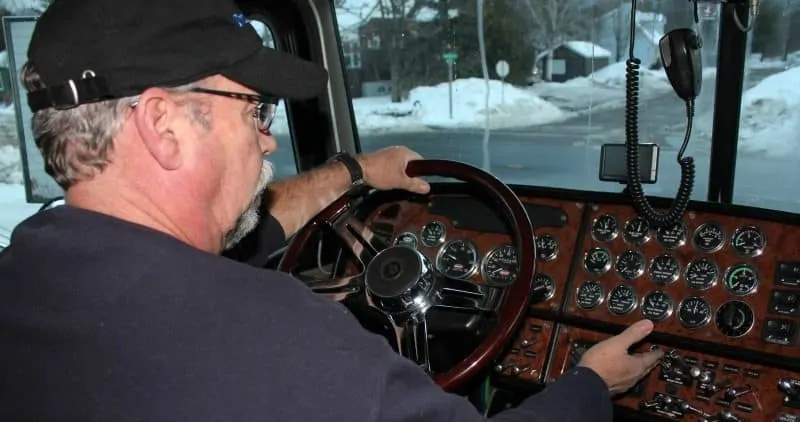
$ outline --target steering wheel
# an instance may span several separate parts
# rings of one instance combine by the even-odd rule
[[[446,160],[418,160],[409,162],[406,171],[410,177],[433,176],[449,177],[465,182],[482,193],[500,208],[513,225],[513,236],[518,258],[517,281],[503,289],[445,278],[419,250],[402,245],[386,247],[379,244],[375,235],[355,214],[355,198],[344,195],[317,215],[294,236],[278,266],[278,270],[289,273],[298,265],[302,252],[315,248],[311,241],[316,240],[320,230],[333,230],[351,250],[362,266],[363,272],[353,276],[311,281],[309,285],[313,291],[339,301],[359,294],[368,306],[382,312],[394,327],[399,353],[416,363],[430,374],[438,385],[446,391],[453,391],[491,364],[514,334],[525,315],[534,286],[536,254],[533,226],[525,208],[515,193],[505,184],[487,172],[463,163]],[[452,308],[475,313],[497,312],[498,324],[471,353],[446,372],[432,373],[428,354],[427,311],[435,307]]]

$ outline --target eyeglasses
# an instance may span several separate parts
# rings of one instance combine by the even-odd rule
[[[277,106],[280,100],[278,97],[250,94],[200,88],[194,88],[189,91],[194,92],[220,96],[247,101],[251,103],[255,103],[256,107],[253,112],[253,117],[259,130],[264,133],[269,134],[269,130],[274,119],[277,110]]]

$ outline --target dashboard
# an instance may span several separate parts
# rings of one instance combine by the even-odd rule
[[[537,257],[518,257],[504,221],[493,211],[492,206],[461,192],[437,192],[423,199],[409,198],[385,201],[370,211],[366,223],[389,242],[418,249],[447,277],[500,289],[515,281],[518,259],[536,259],[536,283],[526,319],[516,337],[496,363],[493,374],[499,383],[534,390],[552,381],[578,362],[583,351],[643,317],[655,322],[655,331],[640,348],[661,347],[667,354],[659,367],[629,392],[614,399],[619,408],[668,420],[744,421],[800,421],[800,347],[797,340],[800,321],[800,224],[790,216],[759,209],[693,203],[678,225],[655,229],[635,213],[626,196],[549,190],[519,194],[535,227]]]

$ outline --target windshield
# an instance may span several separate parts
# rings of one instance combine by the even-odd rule
[[[464,161],[490,171],[506,183],[602,191],[621,192],[624,185],[598,180],[602,144],[625,142],[626,61],[629,57],[631,2],[561,0],[433,1],[344,0],[337,2],[336,12],[361,147],[366,152],[394,144],[406,145],[426,157]],[[800,177],[798,167],[792,164],[797,157],[798,113],[793,105],[800,97],[793,92],[800,83],[799,55],[792,53],[799,45],[791,40],[792,29],[785,24],[795,13],[765,6],[751,32],[736,172],[735,203],[800,212],[800,187],[791,181]],[[681,177],[677,160],[687,122],[684,101],[677,96],[663,71],[658,46],[660,38],[675,28],[692,28],[702,37],[702,90],[696,100],[693,131],[686,155],[694,158],[696,173],[693,199],[706,200],[707,196],[716,78],[720,8],[716,3],[700,3],[696,23],[691,2],[665,1],[638,1],[634,25],[634,56],[642,62],[639,74],[639,143],[657,143],[661,152],[657,183],[643,186],[647,194],[674,197]]]
[[[334,0],[337,23],[361,149],[366,152],[393,145],[405,145],[428,157],[463,161],[492,172],[506,183],[620,193],[624,185],[599,180],[602,145],[625,143],[626,62],[629,58],[630,1],[580,0],[505,0],[480,2],[456,0]],[[764,0],[748,40],[733,199],[734,203],[800,213],[800,170],[797,165],[800,131],[800,12],[793,1]],[[679,185],[680,169],[676,160],[686,126],[684,103],[670,85],[661,64],[658,43],[665,34],[676,28],[693,28],[702,36],[702,90],[696,100],[694,126],[686,155],[693,157],[697,168],[692,199],[707,200],[721,7],[716,2],[700,2],[696,23],[691,1],[638,0],[634,24],[634,57],[640,60],[638,100],[639,143],[656,143],[660,149],[658,182],[644,185],[646,194],[673,197]],[[26,180],[25,167],[42,175],[42,166],[33,153],[25,163],[23,145],[32,145],[28,107],[15,101],[14,89],[35,18],[47,5],[48,1],[28,0],[0,4],[4,16],[0,65],[0,239],[50,197],[26,196],[26,182],[31,193],[49,190],[35,179]],[[273,129],[280,148],[268,158],[274,163],[277,179],[294,175],[298,168],[286,113],[281,104]],[[268,47],[275,47],[271,29],[254,15],[251,22]],[[736,124],[724,115],[719,117],[723,123]]]

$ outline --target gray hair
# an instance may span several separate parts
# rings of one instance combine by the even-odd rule
[[[78,182],[89,180],[95,175],[103,171],[110,162],[109,155],[113,148],[113,139],[121,128],[129,110],[137,104],[138,96],[117,99],[81,105],[70,109],[61,109],[49,108],[36,112],[32,119],[32,130],[36,145],[43,157],[46,172],[65,190]],[[27,63],[22,67],[21,78],[26,89],[30,91],[46,88],[32,63]],[[211,126],[193,102],[189,102],[191,117],[207,129]],[[202,84],[202,82],[195,82],[185,85],[165,89],[174,93],[184,93]]]

